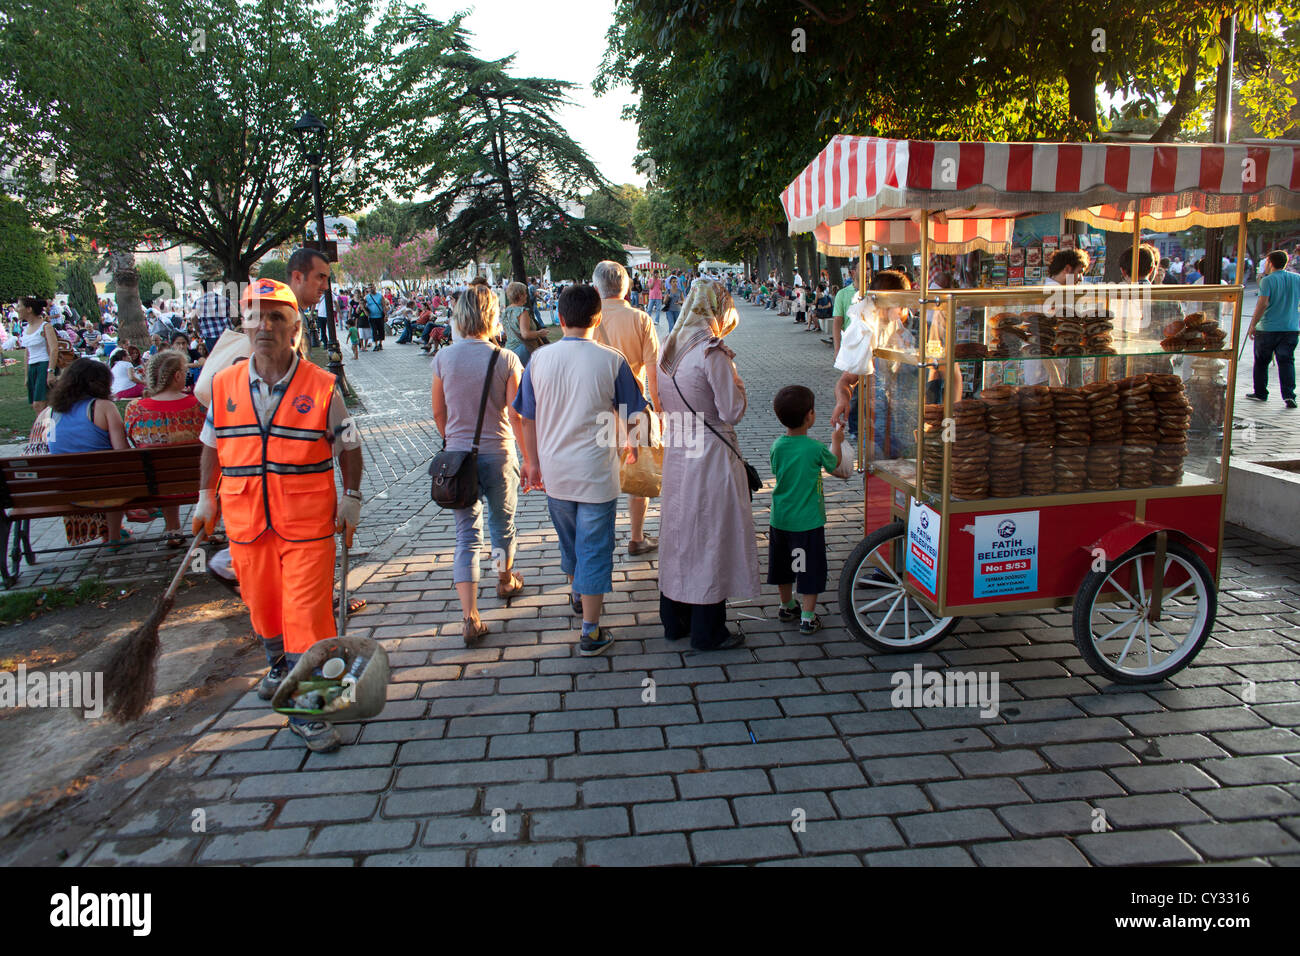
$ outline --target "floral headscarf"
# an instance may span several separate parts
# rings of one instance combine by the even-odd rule
[[[664,344],[661,354],[660,367],[668,374],[674,373],[682,357],[698,344],[727,336],[738,326],[739,319],[732,297],[722,282],[702,277],[695,281],[686,297],[679,318]]]

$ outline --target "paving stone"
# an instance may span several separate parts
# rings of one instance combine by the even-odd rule
[[[559,779],[585,779],[598,776],[641,775],[683,772],[693,770],[700,766],[700,756],[693,751],[682,749],[666,749],[668,750],[628,752],[609,754],[587,754],[556,758],[554,762],[553,776]]]
[[[544,782],[488,787],[483,798],[483,807],[489,812],[500,807],[508,811],[566,807],[576,806],[578,801],[578,786],[571,782]]]
[[[1193,765],[1180,763],[1146,765],[1134,767],[1116,767],[1111,772],[1125,789],[1132,793],[1152,792],[1161,791],[1166,792],[1217,788],[1218,784],[1205,773]]]
[[[1212,733],[1212,739],[1233,754],[1244,756],[1268,754],[1287,754],[1300,753],[1300,736],[1290,729],[1276,728],[1258,730],[1221,733]]]
[[[190,862],[199,843],[198,838],[176,838],[160,839],[156,837],[143,837],[105,843],[96,849],[86,862],[93,865],[177,865]],[[230,840],[234,837],[226,836],[225,840]]]
[[[740,862],[795,855],[800,851],[788,826],[769,827],[749,827],[733,829],[698,831],[690,835],[690,842],[696,862],[702,864]]]
[[[642,803],[660,800],[674,800],[678,797],[671,776],[637,777],[585,781],[577,787],[585,805],[594,806],[609,804],[623,804]]]
[[[571,730],[557,732],[535,732],[528,734],[515,734],[493,737],[488,752],[491,758],[536,757],[570,754],[575,751],[575,735]]]
[[[760,861],[756,866],[763,867],[820,867],[824,868],[835,867],[860,867],[864,864],[857,857],[845,854],[823,855],[807,857],[793,857],[781,859]]]
[[[807,821],[804,830],[795,834],[805,852],[813,853],[850,850],[872,850],[904,846],[905,842],[892,821],[886,817],[867,817],[849,820],[837,820]]]
[[[1206,819],[1205,813],[1185,797],[1175,793],[1143,795],[1112,799],[1098,799],[1094,804],[1106,813],[1107,822],[1115,829],[1128,829],[1182,823],[1194,823]]]
[[[665,728],[669,746],[678,747],[696,747],[721,744],[750,742],[750,734],[746,724],[740,721],[730,721],[719,723],[686,724]]]
[[[818,738],[809,740],[708,747],[704,748],[704,759],[710,768],[725,769],[752,766],[778,766],[792,764],[815,763],[845,759],[850,755],[839,738]]]
[[[967,850],[959,847],[934,847],[900,850],[881,851],[867,854],[866,861],[868,866],[879,867],[972,867],[976,865]]]
[[[274,857],[295,856],[304,850],[311,831],[308,827],[292,827],[267,830],[253,830],[232,834],[223,834],[212,837],[199,855],[200,862],[224,862]]]
[[[494,736],[502,734],[528,733],[531,717],[528,713],[496,715],[452,718],[447,724],[446,736],[450,737],[481,736]]]
[[[1050,839],[984,843],[972,847],[971,851],[982,866],[1043,867],[1088,866],[1088,861],[1069,840],[1058,838]]]
[[[571,842],[552,842],[541,844],[515,844],[482,848],[474,852],[474,866],[564,867],[577,865],[578,857],[578,849],[576,844]]]
[[[1079,771],[1081,772],[1028,775],[1017,778],[1019,783],[1035,800],[1046,801],[1123,795],[1123,790],[1112,778],[1100,771]]]
[[[1300,813],[1300,800],[1277,786],[1260,786],[1232,787],[1192,794],[1192,799],[1218,820],[1235,820],[1259,817],[1277,818],[1282,815],[1292,815]]]
[[[409,850],[396,853],[384,853],[371,855],[364,858],[362,866],[369,867],[462,867],[466,864],[467,854],[464,850]]]
[[[860,766],[873,785],[946,779],[960,776],[958,770],[947,756],[939,754],[909,757],[901,756],[862,761]]]
[[[418,826],[413,821],[383,821],[326,826],[312,842],[309,852],[313,854],[346,853],[366,853],[404,849],[414,842]]]
[[[834,819],[835,811],[825,793],[814,791],[799,793],[788,793],[742,797],[732,800],[737,821],[743,826],[777,823],[791,824],[796,818],[796,811],[801,811],[806,820]]]
[[[1200,862],[1200,856],[1182,839],[1171,830],[1125,830],[1100,833],[1085,833],[1075,838],[1075,844],[1094,864],[1108,866],[1151,865]]]
[[[1001,747],[1032,746],[1059,743],[1074,743],[1082,741],[1131,737],[1131,732],[1119,721],[1109,717],[1097,717],[988,727],[987,732]]]
[[[998,815],[1014,836],[1021,837],[1033,837],[1051,834],[1080,834],[1090,831],[1094,818],[1094,809],[1090,804],[1080,801],[1059,801],[1055,802],[999,807]]]
[[[680,833],[664,833],[650,835],[586,841],[584,845],[584,856],[586,865],[612,867],[690,865],[691,859],[686,836]]]
[[[609,730],[598,730],[584,731],[578,735],[578,748],[585,753],[593,753],[635,750],[646,750],[664,746],[664,732],[656,727],[640,727]]]
[[[365,768],[328,771],[264,774],[247,777],[238,784],[235,795],[239,799],[326,795],[334,793],[365,792],[381,791],[387,787],[392,778],[392,770],[388,768]]]
[[[840,814],[845,817],[885,816],[931,809],[932,805],[920,787],[909,784],[893,786],[875,786],[833,791],[831,797]]]
[[[1042,753],[1054,766],[1068,770],[1096,767],[1112,767],[1118,765],[1140,763],[1139,758],[1129,749],[1120,743],[1111,741],[1102,742],[1051,746],[1044,747]]]
[[[896,821],[910,844],[919,845],[969,841],[1011,836],[989,809],[967,809],[899,817]]]
[[[1251,821],[1247,822],[1219,822],[1180,828],[1180,835],[1208,859],[1226,859],[1252,856],[1294,853],[1300,851],[1300,841],[1272,821]]]
[[[1265,783],[1287,783],[1300,781],[1300,766],[1280,756],[1257,756],[1218,759],[1202,761],[1199,766],[1213,777],[1226,785],[1260,784]]]
[[[998,776],[1006,774],[1018,774],[1045,768],[1047,765],[1037,753],[1031,750],[997,750],[985,752],[960,752],[951,754],[951,759],[966,777]]]
[[[422,816],[438,814],[463,813],[472,809],[478,801],[478,791],[471,787],[444,789],[426,789],[393,793],[384,798],[383,811],[385,816]]]
[[[424,789],[436,787],[448,787],[460,784],[477,784],[539,780],[545,778],[547,771],[546,762],[539,758],[510,760],[486,760],[468,763],[418,765],[401,768],[398,772],[395,785],[401,789]]]
[[[839,787],[850,787],[866,783],[862,771],[857,765],[850,763],[837,763],[790,767],[776,767],[771,770],[771,776],[777,790],[784,792],[818,789],[827,790]]]
[[[1184,761],[1228,756],[1226,752],[1206,736],[1199,734],[1180,734],[1176,735],[1151,738],[1132,739],[1124,742],[1146,763],[1161,761]]]
[[[1016,803],[1028,802],[1030,798],[1013,779],[1002,777],[929,783],[926,788],[937,809],[944,810],[968,807],[993,806]]]
[[[683,800],[713,796],[729,796],[746,794],[769,793],[772,788],[764,771],[760,770],[741,770],[729,771],[714,770],[697,773],[678,774],[675,779]]]
[[[532,833],[535,839],[550,839],[572,837],[627,835],[631,833],[627,810],[621,807],[602,807],[589,809],[541,811],[532,815]]]
[[[632,808],[634,825],[637,833],[651,833],[669,831],[679,832],[733,826],[735,821],[727,801],[722,799],[705,799],[643,804]]]
[[[534,730],[538,732],[552,732],[570,730],[579,731],[584,730],[610,728],[615,727],[614,712],[610,710],[594,709],[590,710],[555,712],[539,712],[534,718]]]
[[[276,818],[277,826],[289,824],[371,819],[374,815],[380,799],[375,795],[348,794],[323,797],[288,800]]]

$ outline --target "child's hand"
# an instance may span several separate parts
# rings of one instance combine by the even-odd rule
[[[832,441],[838,443],[843,440],[845,431],[845,422],[842,420],[832,422]]]

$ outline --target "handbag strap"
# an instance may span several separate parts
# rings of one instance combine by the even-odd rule
[[[672,379],[674,386],[683,402],[691,413],[697,417],[719,440],[731,450],[742,463],[746,463],[746,461],[736,448],[730,442],[708,423],[705,417],[697,413],[685,398],[673,374],[670,378]]]
[[[481,396],[472,450],[477,454],[485,413],[486,405],[489,395],[493,370],[500,354],[500,349],[494,347],[488,364],[486,376]]]

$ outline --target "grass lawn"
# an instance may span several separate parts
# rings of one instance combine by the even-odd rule
[[[0,445],[27,440],[36,415],[27,400],[26,381],[26,352],[21,350],[3,352],[4,358],[17,358],[17,363],[0,368]]]

